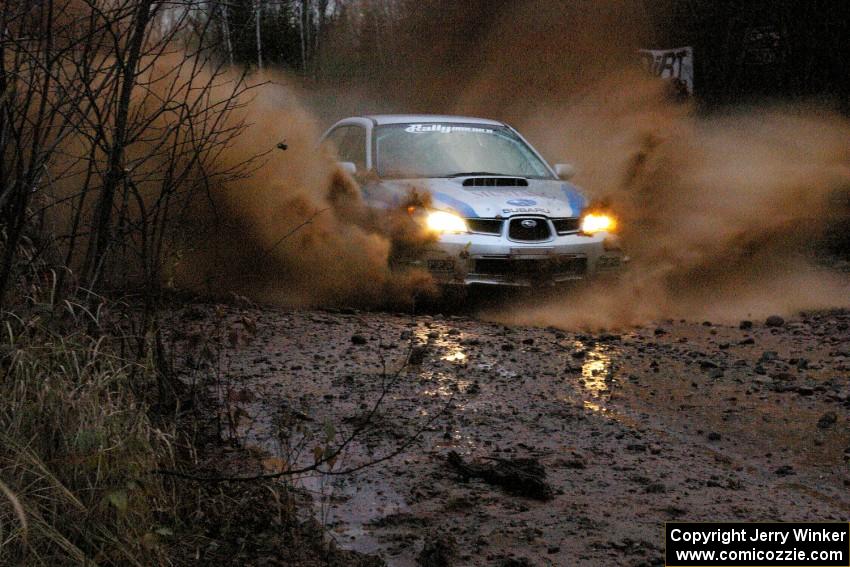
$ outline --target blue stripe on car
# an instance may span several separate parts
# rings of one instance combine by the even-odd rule
[[[572,210],[571,215],[574,216],[579,216],[586,206],[587,202],[586,198],[581,194],[575,186],[568,184],[563,184],[561,188],[564,195],[567,200],[569,205]]]
[[[471,206],[447,194],[439,192],[433,192],[432,195],[435,201],[439,201],[453,208],[462,216],[466,218],[478,218],[478,215]]]

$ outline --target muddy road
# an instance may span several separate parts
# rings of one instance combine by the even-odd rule
[[[379,555],[391,566],[434,565],[662,565],[662,523],[666,520],[847,520],[850,508],[850,311],[832,311],[725,325],[706,321],[666,321],[617,333],[587,333],[496,325],[472,317],[336,311],[294,311],[254,307],[219,307],[215,318],[202,316],[214,308],[194,306],[176,314],[185,336],[228,328],[231,344],[219,354],[217,392],[232,436],[262,457],[267,471],[312,464],[319,447],[331,447],[355,430],[361,431],[332,466],[338,472],[390,456],[417,434],[416,440],[397,455],[352,474],[306,474],[293,483],[312,496],[314,512],[341,546]],[[476,470],[493,470],[506,465],[530,466],[534,479],[552,491],[545,498],[522,492],[526,476],[500,483],[492,475],[466,474],[456,466],[458,459]]]

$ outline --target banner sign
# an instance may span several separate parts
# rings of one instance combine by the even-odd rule
[[[693,47],[682,47],[672,49],[658,50],[639,50],[640,61],[643,68],[653,76],[672,81],[675,86],[693,95],[694,85]]]

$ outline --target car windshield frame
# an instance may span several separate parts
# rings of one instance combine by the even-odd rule
[[[513,129],[505,125],[486,123],[466,122],[421,121],[423,122],[411,122],[382,124],[374,125],[372,135],[372,147],[373,151],[372,168],[380,179],[432,179],[451,178],[469,176],[485,176],[521,177],[528,179],[553,180],[557,179],[548,163],[520,134]],[[535,163],[544,171],[545,175],[527,175],[521,172],[506,173],[486,172],[481,170],[486,168],[478,167],[467,172],[461,171],[446,171],[439,175],[432,175],[410,174],[387,174],[382,167],[379,145],[379,136],[382,130],[397,129],[407,129],[417,126],[430,128],[437,127],[445,127],[453,129],[467,129],[460,132],[477,133],[495,135],[484,131],[490,130],[498,131],[498,134],[514,143],[524,159],[528,160],[533,168]],[[420,132],[426,134],[440,130],[425,129]]]

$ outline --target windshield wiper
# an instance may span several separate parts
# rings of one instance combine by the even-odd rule
[[[494,176],[509,176],[502,173],[498,173],[482,171],[477,171],[475,172],[461,172],[452,174],[445,176],[448,178],[453,178],[465,176],[481,176],[485,175]],[[510,176],[513,177],[518,177],[516,176]]]

